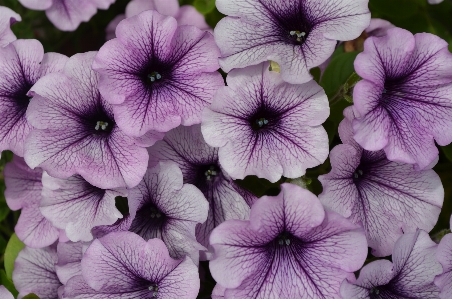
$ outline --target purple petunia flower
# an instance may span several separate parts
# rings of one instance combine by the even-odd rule
[[[368,9],[368,0],[348,0],[344,1],[316,0],[307,1],[303,0],[218,0],[216,4],[219,11],[229,16],[220,20],[215,29],[215,39],[220,48],[222,56],[220,64],[225,73],[234,68],[249,66],[268,60],[273,60],[281,66],[281,72],[283,80],[290,83],[305,83],[312,79],[308,70],[321,64],[329,58],[334,51],[337,41],[352,40],[360,36],[369,24],[370,20],[370,13]]]
[[[328,136],[321,124],[326,120],[329,114],[328,100],[322,88],[314,81],[301,85],[293,85],[282,81],[280,73],[269,71],[269,63],[264,63],[259,65],[231,71],[227,78],[228,87],[223,87],[216,93],[213,104],[203,112],[202,132],[206,141],[210,146],[219,147],[219,157],[220,163],[226,172],[234,179],[242,179],[248,175],[255,175],[273,182],[278,181],[282,175],[289,178],[296,178],[305,174],[307,168],[313,167],[323,163],[328,155]]]
[[[438,4],[443,2],[445,0],[428,0],[428,3],[433,4]]]
[[[438,150],[435,145],[434,140],[440,145],[448,145],[452,140],[452,133],[449,129],[452,125],[452,55],[449,51],[447,42],[432,34],[424,33],[414,35],[403,29],[395,28],[387,31],[387,35],[379,38],[373,37],[366,40],[364,53],[359,54],[355,62],[355,71],[364,79],[357,84],[354,89],[354,107],[358,117],[352,122],[356,141],[364,148],[371,151],[384,150],[389,160],[411,164],[415,164],[417,169],[424,169],[430,166],[438,156]]]
[[[3,47],[7,45],[13,41],[16,40],[16,37],[12,31],[10,27],[12,25],[17,22],[21,21],[21,19],[20,15],[14,12],[14,11],[7,7],[0,6],[0,47]]]
[[[110,22],[106,30],[107,35],[106,39],[109,40],[115,38],[115,30],[120,21],[126,18],[128,18],[147,10],[154,10],[165,16],[170,16],[174,17],[179,25],[192,25],[202,30],[209,30],[210,28],[206,22],[204,16],[200,13],[191,5],[185,5],[179,8],[179,2],[176,0],[131,0],[126,7],[125,14],[119,15]]]
[[[209,237],[212,230],[221,223],[226,220],[237,219],[243,220],[248,219],[250,206],[258,198],[235,184],[232,180],[222,169],[218,160],[218,148],[211,147],[205,142],[201,132],[201,125],[195,125],[190,127],[186,127],[180,126],[168,132],[162,140],[157,142],[154,146],[149,148],[149,152],[150,158],[149,162],[151,166],[155,165],[160,161],[172,161],[177,163],[182,172],[185,183],[193,184],[200,189],[209,203],[209,211],[207,219],[203,224],[197,226],[196,231],[196,238],[201,244],[207,248],[209,247]]]
[[[224,298],[224,294],[226,290],[227,289],[221,286],[222,285],[217,284],[214,288],[212,292],[211,298],[214,299],[220,299]]]
[[[250,221],[228,220],[213,230],[210,240],[215,252],[214,257],[210,263],[210,269],[213,277],[220,285],[226,288],[225,298],[247,299],[274,298],[340,298],[339,291],[340,285],[344,279],[354,277],[352,273],[361,267],[367,255],[367,244],[362,229],[336,213],[325,211],[315,195],[308,191],[292,184],[281,184],[281,194],[275,197],[263,196],[251,208]]]
[[[208,203],[200,190],[193,185],[183,183],[182,172],[175,163],[166,162],[162,162],[153,168],[148,170],[142,182],[136,187],[129,190],[129,202],[130,210],[136,211],[134,219],[129,230],[143,237],[146,241],[153,238],[158,238],[162,240],[168,248],[170,256],[175,259],[179,259],[189,255],[195,263],[198,263],[200,250],[206,250],[196,241],[195,230],[196,225],[206,221],[208,212]]]
[[[19,298],[31,293],[36,294],[41,299],[55,299],[59,298],[59,294],[62,290],[62,285],[55,272],[55,265],[57,261],[56,245],[51,245],[53,246],[37,249],[26,247],[20,252],[15,262],[13,274],[13,281],[16,288],[19,292]]]
[[[70,278],[80,275],[82,275],[81,268],[81,262],[83,255],[87,248],[91,244],[88,242],[68,242],[64,243],[60,242],[57,246],[57,262],[55,265],[55,271],[60,281],[65,285]]]
[[[107,9],[116,0],[18,0],[21,4],[30,9],[37,10],[45,10],[48,18],[58,29],[65,31],[74,31],[79,26],[81,22],[87,22],[95,15],[98,9]]]
[[[450,233],[442,238],[438,246],[437,253],[437,259],[442,266],[443,270],[441,274],[435,278],[435,284],[439,287],[441,291],[439,297],[442,299],[447,299],[452,298],[452,234]],[[452,224],[452,217],[451,222]]]
[[[12,296],[11,292],[2,285],[0,285],[0,298],[5,299],[14,299],[13,294]]]
[[[411,165],[390,161],[386,157],[384,151],[371,152],[363,149],[354,141],[352,129],[353,110],[351,106],[344,111],[345,118],[339,126],[339,134],[344,144],[336,146],[330,153],[330,159],[332,166],[332,172],[318,177],[323,186],[323,192],[318,197],[326,207],[341,214],[356,223],[364,227],[369,245],[373,250],[372,254],[378,256],[386,256],[391,254],[395,243],[404,232],[414,232],[418,227],[429,232],[436,223],[440,213],[444,197],[444,190],[439,176],[432,170],[415,171]]]
[[[75,175],[66,179],[60,179],[54,178],[44,173],[42,180],[43,185],[42,198],[40,208],[43,215],[56,227],[65,230],[67,236],[72,242],[83,241],[90,241],[93,237],[90,230],[96,226],[105,225],[110,225],[114,223],[123,216],[115,206],[115,198],[127,196],[125,189],[102,189],[92,185],[85,180],[79,175]]]
[[[95,240],[85,253],[82,260],[82,270],[83,276],[77,276],[70,279],[65,287],[64,298],[73,299],[131,299],[136,298],[195,299],[199,291],[200,283],[197,268],[188,257],[181,260],[174,260],[169,255],[168,250],[160,239],[152,239],[146,242],[140,237],[130,232],[119,232],[110,234],[100,239]]]
[[[441,266],[436,260],[435,255],[438,245],[434,243],[426,232],[419,230],[417,232],[403,235],[396,243],[392,257],[392,262],[387,260],[377,260],[365,266],[361,269],[359,278],[355,281],[345,280],[341,287],[341,295],[345,298],[361,299],[388,298],[437,299],[439,292],[439,288],[434,285],[433,281],[436,275],[441,274]]]
[[[41,184],[42,170],[38,168],[33,170],[28,167],[23,159],[15,155],[12,161],[5,166],[4,173],[6,189],[5,192],[5,197],[8,205],[11,210],[17,210],[22,209],[21,214],[15,227],[15,231],[19,239],[29,247],[38,248],[49,246],[55,242],[60,235],[59,230],[52,225],[41,213],[39,209],[39,205],[41,200],[42,182]]]
[[[136,140],[124,134],[118,127],[112,113],[112,108],[100,94],[97,88],[99,75],[90,69],[96,52],[73,55],[66,64],[61,74],[50,74],[42,78],[33,86],[32,90],[34,97],[27,112],[27,119],[35,128],[29,135],[26,141],[25,160],[32,167],[42,167],[49,175],[59,178],[66,178],[75,174],[79,174],[92,185],[105,189],[136,186],[140,182],[146,171],[148,160],[148,154],[145,148],[138,146]]]
[[[31,125],[27,121],[25,115],[31,100],[29,93],[30,89],[40,77],[53,72],[59,72],[63,67],[68,57],[55,53],[50,53],[44,54],[44,50],[39,41],[30,39],[31,40],[17,40],[0,49],[0,115],[3,115],[0,119],[0,151],[7,149],[22,157],[24,154],[24,142],[31,129]]]
[[[93,67],[101,76],[99,87],[101,93],[113,106],[114,115],[118,125],[128,135],[138,137],[151,130],[165,132],[180,125],[189,126],[201,122],[201,112],[204,107],[210,104],[214,93],[220,86],[225,86],[221,75],[217,72],[219,52],[212,35],[193,26],[177,26],[176,20],[171,17],[165,17],[155,11],[146,11],[138,15],[127,19],[119,24],[116,31],[117,38],[109,41],[101,48],[94,62]]]

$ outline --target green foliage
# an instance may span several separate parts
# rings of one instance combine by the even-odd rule
[[[25,296],[24,295],[23,299],[40,299],[37,295],[33,294],[29,294]]]
[[[8,279],[12,280],[12,273],[14,269],[14,263],[19,253],[24,247],[25,245],[17,238],[16,234],[13,234],[8,242],[5,252],[4,259],[4,263],[6,274]]]
[[[193,5],[198,11],[205,15],[211,12],[215,9],[215,0],[194,0]]]
[[[2,285],[12,293],[15,298],[18,294],[18,292],[15,288],[13,283],[11,279],[8,278],[4,270],[2,269],[0,269],[0,285]]]

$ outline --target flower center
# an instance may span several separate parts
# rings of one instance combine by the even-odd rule
[[[364,172],[362,170],[358,169],[354,172],[354,173],[353,175],[355,179],[357,179],[363,176]]]
[[[216,169],[215,166],[211,165],[207,171],[205,171],[205,175],[207,180],[209,181],[213,179],[211,178],[217,176],[217,174],[218,174]]]
[[[285,232],[284,232],[280,234],[277,239],[279,245],[282,246],[289,246],[291,243],[291,237],[289,233]]]
[[[260,127],[258,128],[261,128],[267,125],[268,124],[268,120],[264,118],[260,118],[256,120],[256,124]]]
[[[105,131],[106,131],[108,126],[108,122],[101,121],[97,121],[95,128],[96,131],[100,130]]]
[[[160,80],[162,78],[161,74],[158,74],[160,73],[154,71],[154,72],[151,73],[147,75],[148,80],[152,83],[154,83],[156,81]]]
[[[151,207],[150,210],[150,217],[153,218],[160,218],[162,217],[162,213],[156,208],[155,207]]]
[[[148,290],[152,292],[153,292],[152,297],[156,298],[158,294],[158,291],[159,289],[157,284],[152,284],[152,285],[148,287]]]
[[[372,299],[379,299],[380,297],[380,293],[381,293],[379,289],[380,288],[374,287],[370,290],[369,295],[369,297]]]
[[[291,37],[295,38],[297,42],[303,42],[306,38],[306,32],[302,31],[298,31],[298,30],[296,31],[290,31],[289,33]]]

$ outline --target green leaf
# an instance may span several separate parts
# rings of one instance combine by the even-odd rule
[[[25,245],[20,241],[16,235],[17,234],[13,234],[8,242],[5,252],[4,259],[4,264],[7,277],[11,280],[12,280],[12,273],[14,269],[14,263],[19,253],[24,247]]]
[[[342,86],[352,74],[354,71],[354,66],[353,64],[358,52],[348,52],[339,54],[331,61],[325,70],[321,80],[320,85],[324,88],[326,93],[329,98],[333,97]]]
[[[32,293],[30,294],[29,294],[23,297],[23,299],[40,299],[38,296]]]
[[[195,0],[193,4],[193,5],[197,10],[203,14],[207,14],[211,12],[215,7],[215,0]]]
[[[419,2],[411,0],[370,0],[369,7],[372,12],[375,11],[382,14],[392,17],[399,18],[405,18],[411,16],[415,14],[420,10],[420,6]]]
[[[449,160],[450,161],[452,161],[452,143],[446,146],[440,147],[443,152],[445,155]]]
[[[12,280],[8,279],[8,278],[4,270],[2,269],[0,269],[0,285],[2,285],[10,291],[13,295],[15,298],[18,294],[18,291],[16,290]]]

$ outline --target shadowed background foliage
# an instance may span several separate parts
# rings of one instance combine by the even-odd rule
[[[105,40],[105,27],[116,15],[124,13],[126,5],[131,0],[117,0],[107,11],[101,10],[87,23],[82,23],[75,32],[62,32],[55,28],[46,17],[45,12],[25,9],[17,0],[0,0],[0,5],[9,7],[21,15],[22,21],[13,25],[12,29],[19,39],[36,38],[42,43],[46,52],[57,52],[70,56],[77,53],[98,50],[103,44]],[[369,6],[372,13],[372,17],[386,19],[395,25],[409,30],[414,33],[423,32],[429,32],[437,35],[449,42],[449,49],[452,50],[452,0],[446,0],[438,5],[429,5],[426,0],[370,0]],[[325,90],[330,100],[334,98],[331,107],[331,115],[324,125],[329,134],[330,148],[340,143],[337,133],[337,127],[342,118],[342,109],[351,104],[344,98],[348,95],[344,90],[344,86],[348,86],[353,72],[353,62],[356,56],[362,49],[362,40],[358,39],[349,47],[340,46],[333,55],[331,62],[320,80],[320,71],[316,69],[312,70],[312,74]],[[4,189],[3,170],[6,163],[12,159],[12,152],[4,151],[0,161],[0,284],[4,285],[17,295],[11,280],[11,276],[14,260],[23,245],[14,234],[14,227],[21,212],[8,210],[4,196]],[[449,221],[452,210],[452,145],[441,148],[439,161],[434,169],[440,176],[445,189],[445,197],[443,209],[437,224],[430,234],[434,239],[439,240],[449,226]],[[266,195],[276,195],[279,191],[279,184],[288,180],[284,178],[274,185],[266,180],[251,176],[238,183],[259,196]],[[181,5],[190,4],[195,6],[197,10],[205,15],[207,23],[213,27],[224,16],[215,9],[215,0],[179,0]],[[316,194],[320,193],[322,189],[317,177],[330,171],[329,159],[324,164],[308,170],[306,176],[292,182],[305,186]],[[207,263],[202,262],[200,267],[201,287],[199,298],[209,298],[215,283],[209,272]],[[26,299],[36,299],[36,295],[29,295]],[[374,258],[369,254],[368,262]]]

